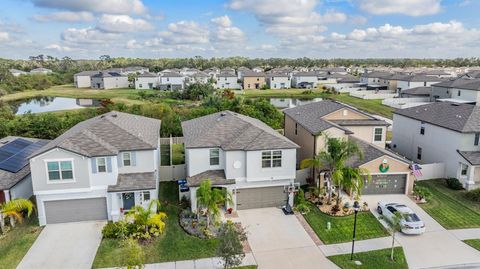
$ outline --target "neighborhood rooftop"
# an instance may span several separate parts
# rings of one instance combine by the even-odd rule
[[[32,156],[36,156],[57,147],[89,157],[94,156],[100,156],[117,155],[119,151],[130,150],[155,149],[157,147],[160,128],[160,120],[113,111],[82,122],[76,125],[43,147]]]
[[[198,118],[182,122],[182,127],[185,139],[185,148],[221,147],[224,150],[252,150],[297,148],[297,145],[259,120],[230,111],[223,111]]]
[[[410,161],[388,150],[379,147],[370,143],[368,143],[360,139],[350,135],[349,140],[350,140],[356,143],[360,150],[362,151],[363,155],[362,157],[356,156],[350,157],[347,161],[347,165],[354,167],[357,167],[374,160],[386,155],[397,160],[408,163]]]

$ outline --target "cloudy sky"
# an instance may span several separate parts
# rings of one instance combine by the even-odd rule
[[[69,56],[75,59],[96,59],[104,53],[115,57],[137,57],[144,58],[201,56],[206,57],[240,56],[255,57],[277,57],[356,58],[379,57],[391,58],[400,57],[434,58],[472,57],[480,55],[480,0],[0,0],[0,57],[24,59],[31,55],[46,54],[58,57]]]

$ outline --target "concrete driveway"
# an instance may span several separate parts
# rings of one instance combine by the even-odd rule
[[[284,215],[281,209],[275,208],[263,208],[259,209],[243,210],[238,212],[240,221],[247,231],[248,240],[259,268],[264,269],[300,268],[305,269],[313,268],[318,269],[338,268],[326,258],[312,240],[294,215]]]
[[[94,259],[102,237],[101,230],[106,222],[80,222],[76,223],[52,224],[46,226],[16,269],[28,269],[32,268],[41,269],[58,269],[62,268],[81,269],[90,269]]]
[[[454,236],[454,234],[444,228],[422,209],[409,198],[405,195],[363,195],[362,200],[367,201],[374,215],[379,218],[379,216],[375,209],[378,201],[396,202],[405,204],[413,210],[426,224],[426,232],[420,236],[399,234],[397,241],[403,248],[410,268],[426,268],[444,266],[453,266],[458,265],[480,263],[480,252],[470,247]]]

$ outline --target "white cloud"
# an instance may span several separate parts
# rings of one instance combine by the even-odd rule
[[[451,34],[460,33],[466,30],[463,26],[463,24],[457,21],[451,21],[447,23],[444,23],[438,22],[422,25],[418,25],[413,28],[413,31],[418,34]]]
[[[205,27],[204,27],[193,21],[180,21],[176,23],[170,23],[167,28],[167,31],[160,32],[159,35],[161,42],[165,44],[176,45],[204,44],[209,42],[208,34],[209,36],[209,30]]]
[[[61,35],[61,39],[67,43],[76,44],[105,44],[106,41],[114,41],[120,39],[121,35],[114,33],[106,33],[94,28],[67,28]]]
[[[232,26],[232,22],[229,17],[230,16],[225,15],[224,16],[218,17],[211,19],[212,22],[217,25],[221,27],[230,27]]]
[[[60,0],[62,1],[54,0],[29,0],[35,5],[39,7],[51,8],[56,9],[61,9],[73,11],[87,11],[99,13],[120,14],[143,14],[147,13],[147,9],[141,0]]]
[[[211,22],[217,27],[211,31],[212,38],[214,42],[227,42],[233,46],[237,45],[245,40],[245,35],[241,29],[237,27],[234,27],[232,22],[230,18],[226,15],[222,16],[211,19]]]
[[[128,41],[125,47],[128,49],[139,49],[144,47],[134,39],[132,39]]]
[[[2,41],[2,42],[10,40],[10,34],[7,32],[0,32],[0,41]]]
[[[56,12],[49,14],[40,15],[36,15],[32,16],[32,20],[39,22],[50,22],[54,21],[59,22],[86,22],[93,21],[94,17],[92,13],[83,11],[79,12],[61,11],[63,12]]]
[[[441,12],[441,0],[358,0],[360,8],[365,11],[369,13],[377,15],[394,14],[401,14],[411,16],[422,16],[435,14]]]
[[[127,15],[115,15],[105,14],[100,17],[97,26],[97,28],[103,31],[108,32],[118,33],[129,32],[136,32],[152,30],[153,26],[145,20],[141,19],[135,19]]]
[[[58,45],[59,44],[51,44],[47,46],[46,45],[45,49],[58,51],[59,52],[68,52],[73,50],[70,47]]]

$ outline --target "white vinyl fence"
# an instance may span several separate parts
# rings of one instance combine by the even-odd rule
[[[180,179],[185,179],[186,175],[186,167],[184,163],[180,165],[164,166],[160,166],[159,170],[160,174],[160,181],[172,181]]]
[[[441,178],[445,178],[446,176],[446,168],[444,163],[433,163],[429,164],[420,164],[422,176],[415,179],[419,180],[424,180]]]
[[[298,184],[303,185],[307,184],[307,178],[311,176],[310,169],[311,168],[304,168],[306,169],[297,170],[296,172],[296,176],[295,183],[300,183]]]
[[[396,93],[392,93],[389,91],[353,91],[355,92],[350,92],[350,96],[359,98],[364,99],[372,100],[373,99],[380,99],[393,98],[397,96],[397,94]]]
[[[429,97],[425,97],[421,98],[389,98],[382,100],[382,104],[393,108],[401,109],[418,106],[423,105],[429,103]]]

